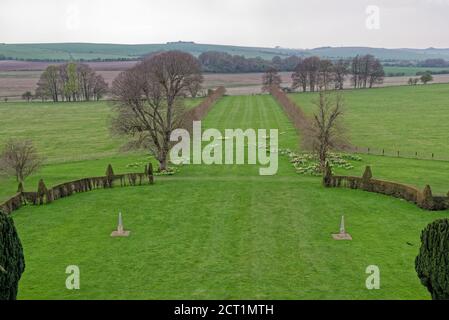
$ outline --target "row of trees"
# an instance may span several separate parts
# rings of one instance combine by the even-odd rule
[[[41,76],[35,94],[35,98],[39,98],[43,100],[51,99],[55,102],[62,101],[82,101],[99,100],[108,92],[108,85],[102,76],[97,74],[86,64],[70,62],[59,66],[48,66]]]
[[[283,59],[277,55],[271,60],[266,60],[259,57],[253,58],[246,58],[240,55],[233,55],[223,52],[209,51],[201,54],[198,59],[204,72],[225,73],[234,73],[257,72],[263,72],[270,68],[274,68],[280,71],[293,71],[296,66],[299,62],[301,58],[296,56],[291,56]]]
[[[321,59],[315,56],[300,61],[295,70],[292,76],[293,82],[292,86],[294,89],[301,88],[304,92],[308,89],[313,92],[319,89],[343,89],[345,81],[350,74],[352,84],[354,88],[371,88],[375,84],[382,83],[385,75],[383,67],[380,60],[371,55],[364,56],[357,56],[352,59],[340,59],[336,61],[332,61],[327,59]]]
[[[426,84],[434,80],[432,74],[429,72],[425,72],[421,77],[417,78],[409,78],[408,83],[410,85],[417,85],[420,81],[424,84]]]
[[[325,90],[334,89],[343,90],[346,79],[350,75],[353,88],[372,88],[374,84],[382,84],[385,74],[383,67],[379,60],[370,54],[363,56],[358,56],[350,60],[346,59],[340,59],[336,61],[332,61],[327,59],[322,59],[316,56],[302,59],[298,63],[292,76],[292,89],[296,89],[301,88],[304,92],[308,90],[312,92],[319,90]],[[263,91],[267,91],[268,88],[273,85],[279,86],[281,83],[281,79],[276,68],[270,66],[263,76]]]
[[[420,67],[437,67],[442,68],[449,67],[449,61],[447,61],[444,59],[438,58],[434,58],[436,59],[427,59],[418,63],[417,66]]]

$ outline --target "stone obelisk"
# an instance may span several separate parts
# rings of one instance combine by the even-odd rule
[[[340,226],[340,234],[344,234],[346,233],[345,228],[345,223],[344,216],[342,216]]]
[[[345,218],[346,217],[342,216],[340,224],[340,232],[337,234],[332,234],[333,239],[336,240],[352,240],[352,238],[350,234],[346,232],[345,227]]]
[[[124,228],[123,223],[122,214],[123,213],[119,212],[118,223],[117,230],[112,232],[111,235],[111,237],[128,237],[130,233],[130,231],[125,231]]]

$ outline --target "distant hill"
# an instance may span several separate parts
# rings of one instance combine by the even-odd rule
[[[197,56],[205,51],[217,51],[226,52],[233,55],[242,55],[248,58],[255,57],[270,59],[275,56],[287,57],[292,55],[303,56],[316,55],[329,58],[352,57],[358,54],[372,54],[383,60],[413,60],[417,61],[432,58],[441,58],[449,60],[449,49],[438,49],[434,48],[422,49],[393,49],[362,47],[324,47],[312,49],[301,49],[250,47],[222,45],[200,44],[189,42],[170,42],[165,44],[144,44],[134,45],[112,44],[78,43],[21,44],[0,44],[0,59],[31,60],[49,61],[84,60],[90,61],[101,60],[134,60],[153,52],[171,50],[178,50],[185,51]]]
[[[339,58],[352,57],[358,54],[362,55],[367,54],[371,54],[382,60],[412,60],[417,61],[435,58],[441,58],[449,61],[449,48],[443,49],[427,48],[429,49],[410,49],[406,48],[400,49],[373,48],[369,47],[325,47],[323,48],[318,48],[305,51],[308,54],[322,56],[322,57]]]
[[[185,51],[197,56],[206,51],[217,51],[226,52],[233,55],[242,55],[246,57],[261,57],[265,59],[270,59],[276,55],[284,57],[294,55],[300,55],[301,51],[297,50],[278,48],[267,48],[202,44],[198,44],[191,42],[170,42],[165,44],[145,44],[133,45],[111,44],[75,43],[33,44],[0,44],[0,55],[6,58],[30,60],[89,60],[136,59],[153,52],[172,50],[178,50]]]

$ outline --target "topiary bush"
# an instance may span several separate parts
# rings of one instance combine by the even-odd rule
[[[441,219],[429,224],[423,231],[421,235],[422,244],[419,254],[416,259],[415,264],[416,271],[423,285],[427,288],[431,295],[433,300],[449,300],[449,219]]]
[[[0,211],[0,300],[15,300],[18,292],[18,283],[25,268],[25,264],[22,245],[16,230],[12,219]]]
[[[111,164],[109,164],[106,171],[106,181],[107,187],[108,187],[112,188],[113,186],[114,176],[114,172]]]

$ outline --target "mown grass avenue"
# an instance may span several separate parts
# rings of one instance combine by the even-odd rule
[[[324,189],[320,178],[297,175],[287,158],[280,157],[278,176],[260,178],[257,166],[182,166],[178,174],[172,177],[157,178],[154,186],[104,190],[78,195],[41,207],[26,207],[13,214],[25,251],[28,266],[20,284],[20,298],[75,299],[162,298],[255,299],[338,299],[425,299],[429,296],[414,272],[414,259],[418,253],[420,231],[432,220],[448,216],[448,212],[428,213],[404,201],[380,195],[344,189]],[[203,121],[204,128],[278,128],[280,133],[280,148],[298,149],[298,136],[282,110],[270,96],[223,97]],[[384,157],[362,156],[363,161],[354,163],[354,175],[361,175],[363,165],[372,164],[374,176],[419,185],[429,183],[443,193],[448,187],[447,162],[398,159]],[[37,185],[37,178],[42,176],[48,185],[78,177],[103,174],[108,162],[119,172],[132,171],[147,161],[149,156],[141,153],[123,155],[116,153],[111,156],[99,155],[88,161],[67,161],[49,164],[27,182],[25,187]],[[76,292],[65,289],[65,267],[76,263],[81,268],[81,290]],[[366,266],[376,264],[381,269],[381,290],[369,291],[365,288]],[[338,230],[340,218],[344,213],[353,241],[345,243],[332,241],[330,234]],[[118,211],[123,211],[125,227],[133,232],[129,239],[110,239],[109,234],[115,228]],[[36,123],[31,133],[21,132],[38,139],[51,121],[41,127]],[[0,195],[17,188],[12,181],[1,181]],[[97,136],[98,142],[108,137],[101,121],[91,124],[104,134]],[[377,89],[369,92],[379,98],[395,89]],[[62,143],[54,151],[55,155],[73,152]],[[53,145],[51,136],[42,135],[43,147]],[[67,118],[58,119],[62,126],[76,109],[65,109]],[[350,101],[348,90],[348,107],[352,110],[366,110]],[[93,143],[84,153],[95,154],[98,150]],[[20,109],[38,108],[40,104],[29,104]],[[80,142],[84,131],[87,140],[90,131],[80,130]],[[381,113],[377,113],[376,123],[382,123]],[[401,100],[404,88],[396,88]],[[310,95],[297,95],[298,102]],[[421,90],[435,90],[430,86]]]

